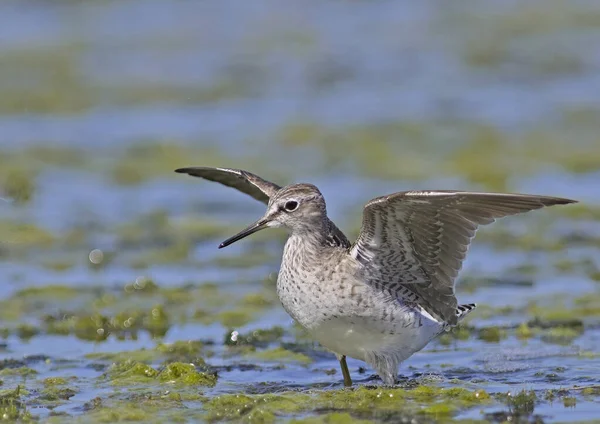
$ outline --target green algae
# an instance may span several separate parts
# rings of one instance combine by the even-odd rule
[[[62,377],[47,377],[49,378],[45,378],[42,382],[47,387],[59,385],[65,385],[68,383],[66,379]]]
[[[268,296],[263,293],[250,293],[243,297],[239,302],[240,306],[254,307],[261,308],[272,306],[275,302],[274,296]]]
[[[156,411],[151,411],[141,406],[132,403],[122,404],[123,405],[96,408],[85,416],[88,421],[104,423],[129,422],[155,422],[155,415]]]
[[[284,329],[279,326],[275,326],[268,329],[260,329],[241,334],[236,331],[228,331],[224,338],[224,344],[228,346],[244,346],[265,347],[270,343],[280,341],[284,334]]]
[[[288,422],[291,424],[355,424],[368,424],[374,421],[361,419],[353,416],[348,413],[337,412],[333,412],[317,416],[300,419],[293,419]]]
[[[112,317],[97,313],[92,315],[83,315],[63,316],[59,319],[51,316],[46,317],[47,332],[58,334],[73,334],[82,340],[99,341],[106,340],[112,333],[118,338],[124,338],[129,335],[135,337],[138,331],[146,331],[155,337],[163,337],[171,326],[169,316],[161,305],[156,305],[147,309],[124,312],[118,313]]]
[[[12,249],[30,249],[34,248],[38,249],[42,249],[51,247],[55,241],[55,236],[48,231],[31,223],[24,223],[4,220],[0,220],[0,236],[3,244],[7,244]]]
[[[20,385],[13,390],[0,390],[0,419],[4,421],[21,422],[32,422],[35,420],[21,399],[23,392]]]
[[[115,184],[135,185],[153,178],[160,176],[174,177],[173,170],[182,166],[181,164],[194,163],[194,158],[198,158],[197,162],[210,163],[223,163],[225,159],[218,149],[206,147],[202,148],[186,146],[173,141],[159,142],[152,140],[145,140],[128,147],[125,151],[113,164],[112,177]]]
[[[478,336],[479,339],[487,342],[496,343],[500,342],[500,341],[508,336],[505,330],[498,327],[488,327],[480,330]]]
[[[573,328],[569,327],[554,327],[544,331],[541,335],[541,339],[547,343],[551,343],[563,345],[569,345],[578,337],[582,334],[582,330],[579,331]]]
[[[34,376],[38,374],[37,370],[24,366],[23,367],[13,368],[5,368],[0,371],[0,376],[13,377],[20,377],[25,378]]]
[[[138,349],[140,350],[113,352],[95,352],[86,354],[85,357],[90,360],[115,362],[124,361],[133,361],[147,363],[156,361],[160,357],[160,353],[155,350],[149,349]]]
[[[311,358],[304,354],[291,351],[281,347],[277,347],[277,348],[255,352],[251,353],[250,355],[258,360],[270,362],[297,362],[303,364],[308,364],[312,362]]]
[[[40,332],[39,328],[36,327],[28,324],[22,323],[24,324],[19,324],[16,329],[16,335],[23,340],[28,340],[35,336]]]
[[[596,386],[592,387],[586,387],[581,389],[581,394],[584,396],[600,396],[600,387]]]
[[[248,294],[232,294],[223,290],[215,283],[189,284],[178,287],[162,287],[149,278],[139,277],[135,281],[125,283],[122,288],[84,287],[53,285],[45,287],[33,287],[21,290],[6,299],[0,301],[0,319],[10,324],[6,330],[26,338],[43,332],[58,335],[72,334],[81,340],[102,341],[113,335],[119,339],[134,338],[141,332],[147,332],[156,337],[163,337],[175,322],[198,321],[207,324],[219,322],[230,328],[235,328],[250,322],[268,309],[277,295],[270,289]]]
[[[38,399],[49,402],[65,401],[69,399],[77,394],[77,390],[70,387],[47,387],[42,390]]]
[[[168,344],[162,344],[157,345],[156,350],[171,360],[183,361],[181,360],[189,361],[193,361],[199,365],[203,363],[200,355],[203,353],[203,344],[201,341],[191,340],[185,341],[178,341]]]
[[[534,336],[534,332],[532,328],[526,323],[521,323],[517,329],[516,330],[516,336],[520,339],[528,339]]]
[[[563,405],[566,407],[575,407],[577,403],[577,401],[576,397],[569,396],[565,396],[564,398],[563,396]]]
[[[208,421],[228,420],[245,419],[249,421],[250,416],[262,416],[262,422],[274,422],[276,418],[276,414],[288,414],[301,411],[306,408],[307,404],[310,400],[310,396],[305,394],[297,393],[292,394],[271,395],[259,396],[251,396],[239,394],[231,395],[225,395],[214,397],[204,404],[204,408],[208,411],[207,418]]]
[[[558,322],[571,322],[575,323],[579,320],[581,326],[581,319],[585,317],[596,317],[600,316],[600,296],[594,293],[590,293],[584,296],[573,298],[571,302],[565,302],[564,299],[551,299],[542,303],[541,301],[531,302],[527,307],[527,313],[535,318],[543,321]]]
[[[508,394],[497,396],[504,401],[515,414],[520,415],[524,415],[526,416],[530,414],[534,411],[536,402],[539,400],[536,394],[533,390],[528,391],[523,390],[515,394],[507,393]]]
[[[162,369],[158,375],[159,381],[163,383],[202,386],[207,386],[211,387],[215,385],[217,381],[217,377],[215,375],[203,372],[198,372],[193,364],[188,364],[179,362],[175,362],[167,365]]]
[[[233,256],[216,256],[211,262],[215,265],[224,268],[248,268],[254,266],[259,266],[274,261],[275,257],[271,254],[259,249],[248,249],[244,254]]]
[[[206,386],[211,387],[216,384],[217,378],[214,374],[197,371],[196,366],[192,364],[177,362],[168,363],[162,369],[158,370],[147,364],[130,359],[123,362],[113,363],[102,378],[111,382],[111,384],[119,386],[128,386],[142,384],[150,385],[156,382],[166,384],[197,386]]]
[[[305,422],[346,422],[347,417],[358,418],[379,418],[393,414],[403,416],[418,414],[433,417],[451,417],[461,410],[491,403],[491,397],[484,391],[471,391],[461,388],[448,389],[426,386],[419,386],[414,389],[395,388],[389,389],[359,387],[355,389],[334,391],[320,391],[304,393],[282,393],[275,395],[224,395],[212,398],[204,406],[208,412],[207,419],[211,421],[224,420],[240,420],[250,421],[250,417],[261,417],[262,422],[274,422],[281,417],[296,413],[315,411],[339,411],[339,416],[329,417],[327,421],[322,421],[326,416],[310,418]]]
[[[465,324],[461,324],[451,329],[451,331],[445,332],[438,336],[437,342],[445,346],[451,345],[454,341],[459,340],[463,341],[467,340],[475,333],[475,329]]]
[[[183,403],[190,401],[195,402],[204,399],[192,390],[164,390],[160,391],[141,389],[133,391],[115,393],[105,398],[96,398],[85,405],[86,412],[82,417],[87,422],[185,422],[197,422],[199,415],[195,408],[191,408],[189,404]]]
[[[0,180],[0,193],[12,200],[18,205],[25,204],[31,200],[34,194],[36,188],[35,173],[30,172],[29,170],[21,169],[13,169],[8,171],[6,176]]]
[[[240,327],[253,321],[256,317],[254,313],[254,309],[240,309],[236,310],[231,310],[218,312],[214,317],[214,320],[222,323],[226,327]]]
[[[109,379],[112,384],[119,385],[131,385],[143,383],[150,383],[159,374],[157,370],[146,364],[132,360],[128,360],[126,361],[112,364],[104,376]]]

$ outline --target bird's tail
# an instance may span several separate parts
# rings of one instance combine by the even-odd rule
[[[477,307],[477,304],[471,303],[473,304],[467,304],[459,305],[456,310],[456,315],[459,322]]]

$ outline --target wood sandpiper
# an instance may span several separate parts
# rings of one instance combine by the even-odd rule
[[[285,310],[323,346],[334,353],[339,360],[345,387],[353,384],[346,362],[346,356],[364,361],[373,367],[386,385],[395,385],[399,364],[422,349],[434,338],[457,323],[475,308],[475,304],[458,305],[455,293],[455,281],[478,226],[493,223],[495,219],[553,205],[577,203],[569,199],[533,195],[434,190],[400,192],[370,200],[364,208],[362,226],[357,240],[352,244],[343,233],[327,216],[325,200],[317,187],[310,184],[294,184],[281,187],[247,171],[225,168],[192,167],[175,170],[235,188],[266,204],[267,210],[263,217],[239,233],[221,243],[218,248],[225,247],[264,228],[285,227],[289,232],[277,281],[277,293]]]

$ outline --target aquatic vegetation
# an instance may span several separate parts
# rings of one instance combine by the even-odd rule
[[[202,341],[191,340],[186,341],[176,341],[176,342],[167,344],[161,343],[157,345],[156,350],[167,357],[169,360],[186,361],[192,361],[199,365],[203,364],[201,356],[204,347]]]
[[[35,175],[24,169],[10,170],[7,175],[0,181],[0,193],[8,198],[13,200],[16,204],[24,204],[30,201],[35,191]]]
[[[218,313],[214,317],[216,321],[220,322],[226,327],[240,327],[252,321],[255,317],[254,313],[254,309],[239,309],[237,310],[230,310],[222,311]]]
[[[23,390],[22,391],[21,386],[17,386],[14,390],[0,390],[0,417],[2,420],[19,422],[33,422],[34,418],[28,410],[21,398]]]
[[[150,382],[154,378],[160,373],[157,370],[146,364],[132,360],[128,360],[124,362],[114,363],[109,369],[105,376],[107,378],[114,384],[121,385],[130,385]]]
[[[6,244],[16,251],[34,248],[39,249],[50,248],[53,244],[56,238],[50,232],[33,224],[2,220],[0,220],[0,236],[4,244]]]
[[[253,353],[250,355],[262,361],[273,362],[298,362],[302,364],[308,364],[312,362],[311,358],[301,353],[293,352],[281,347],[276,348],[267,350],[259,351]]]
[[[371,389],[363,387],[352,390],[328,391],[320,391],[309,393],[283,393],[275,395],[224,395],[213,398],[205,405],[209,420],[238,419],[248,419],[259,416],[266,422],[273,422],[279,417],[302,411],[312,410],[335,411],[346,411],[344,415],[338,416],[338,420],[347,415],[358,418],[379,418],[391,413],[409,416],[422,414],[435,417],[451,417],[461,409],[477,405],[483,405],[490,402],[490,396],[483,391],[472,392],[459,388],[447,389],[425,386],[419,386],[413,390],[400,388],[388,389]],[[338,422],[336,421],[313,421],[317,422]]]
[[[217,381],[216,375],[197,371],[195,365],[178,362],[174,362],[166,365],[164,369],[162,369],[158,375],[158,380],[164,383],[203,386],[214,386]]]
[[[176,362],[166,363],[162,368],[158,370],[147,364],[130,359],[128,359],[123,362],[117,362],[112,364],[102,378],[111,382],[111,384],[121,386],[129,386],[139,384],[143,384],[150,385],[156,382],[167,384],[202,386],[215,386],[217,379],[216,375],[205,372],[197,371],[195,364]]]
[[[11,422],[240,422],[328,424],[403,422],[539,422],[595,419],[600,393],[594,371],[599,368],[600,266],[598,262],[600,207],[595,193],[600,167],[600,111],[585,87],[593,86],[600,13],[593,3],[550,0],[548,4],[488,2],[480,8],[452,3],[436,9],[405,7],[407,26],[386,18],[369,25],[372,10],[368,2],[335,9],[336,19],[326,19],[328,7],[316,3],[297,29],[288,28],[289,11],[273,2],[263,16],[240,13],[243,25],[224,39],[208,25],[197,25],[198,7],[194,2],[170,5],[166,19],[120,21],[121,2],[83,2],[76,7],[87,18],[81,32],[57,31],[72,15],[70,3],[40,2],[28,14],[1,4],[0,13],[15,19],[0,47],[0,127],[0,260],[4,277],[0,302],[0,420]],[[173,169],[187,165],[228,166],[251,170],[282,184],[307,180],[322,187],[337,223],[352,237],[357,235],[362,205],[372,196],[415,188],[524,191],[570,196],[582,203],[496,224],[479,232],[472,260],[459,281],[460,300],[481,304],[475,313],[400,367],[399,386],[385,388],[364,362],[348,363],[357,386],[343,390],[335,358],[289,320],[278,302],[274,283],[285,231],[259,232],[233,252],[216,251],[216,245],[252,219],[251,201],[225,189],[173,174]],[[346,29],[356,24],[367,34],[347,49]],[[161,4],[142,5],[136,0],[127,4],[128,12],[163,10]],[[102,252],[101,262],[90,261],[92,251]],[[214,38],[224,42],[215,55]],[[226,14],[217,1],[214,12]],[[182,12],[192,18],[171,19]]]
[[[496,327],[488,327],[480,330],[479,333],[478,338],[487,342],[492,342],[497,343],[507,336],[506,331],[500,328]]]
[[[195,148],[172,141],[142,140],[127,148],[117,161],[113,162],[112,176],[115,183],[125,185],[135,185],[159,176],[166,176],[173,177],[173,170],[187,163],[194,163],[194,158],[198,158],[197,162],[212,163],[225,163],[226,159],[218,149],[204,146]]]
[[[4,368],[0,370],[0,376],[11,377],[20,377],[25,378],[34,376],[39,373],[35,370],[26,366],[15,368]]]
[[[333,412],[313,417],[310,417],[302,419],[293,419],[288,422],[291,424],[355,424],[353,423],[362,424],[368,424],[373,422],[370,420],[365,420],[354,417],[348,413]]]
[[[236,331],[228,331],[225,335],[224,340],[224,344],[230,346],[241,346],[248,345],[258,347],[265,347],[270,343],[280,341],[284,334],[284,329],[279,326],[275,326],[268,329],[260,329],[249,332],[250,333],[241,334]]]

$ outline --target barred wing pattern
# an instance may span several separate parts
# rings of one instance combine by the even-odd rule
[[[243,170],[226,168],[198,167],[190,167],[174,170],[178,173],[184,173],[222,184],[236,189],[244,193],[249,195],[257,200],[267,204],[271,196],[281,189],[281,187],[271,182],[265,180],[252,173]]]
[[[373,199],[365,206],[361,231],[358,238],[351,248],[350,254],[365,266],[368,282],[386,292],[398,295],[408,290],[416,295],[421,306],[437,319],[455,325],[457,321],[456,315],[457,301],[454,292],[455,280],[461,268],[471,241],[480,225],[490,224],[496,219],[552,205],[574,203],[573,200],[551,197],[516,194],[503,194],[445,191],[407,191]]]

